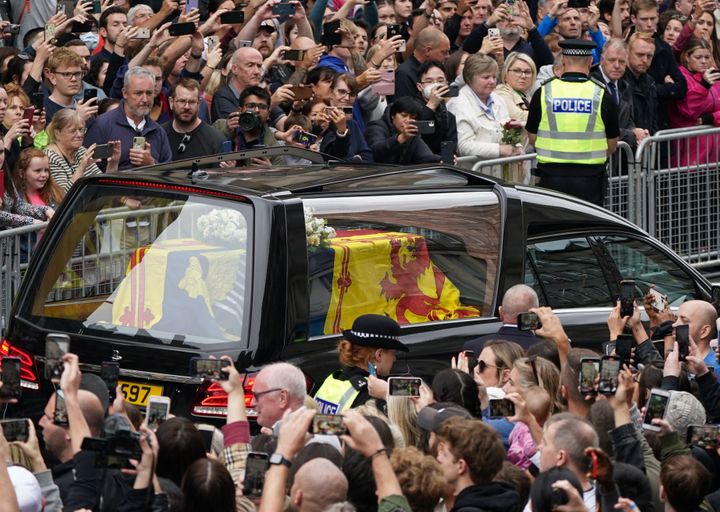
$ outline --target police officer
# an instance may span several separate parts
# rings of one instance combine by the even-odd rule
[[[564,69],[563,77],[550,79],[533,96],[526,125],[530,142],[536,149],[538,166],[537,170],[540,177],[539,186],[563,192],[602,206],[607,184],[606,165],[607,157],[615,151],[619,134],[617,106],[602,84],[589,76],[590,67],[593,60],[592,53],[596,45],[593,41],[571,39],[561,41]]]
[[[387,384],[381,380],[373,380],[372,394],[368,384],[370,375],[381,376],[388,376],[395,361],[396,350],[407,352],[409,349],[399,341],[400,327],[393,319],[381,315],[368,314],[355,318],[351,330],[343,330],[343,337],[338,346],[340,363],[344,367],[327,377],[314,397],[323,414],[339,414],[348,409],[362,405],[372,397],[384,400],[387,394]]]

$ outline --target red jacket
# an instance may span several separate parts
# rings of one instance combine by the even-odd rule
[[[670,104],[669,111],[670,127],[675,128],[696,126],[702,124],[699,120],[703,114],[712,114],[712,124],[720,127],[720,82],[717,82],[710,87],[706,86],[701,73],[691,73],[685,66],[679,67],[685,77],[687,84],[687,94],[685,98]],[[718,144],[715,136],[704,136],[682,139],[679,144],[671,149],[671,155],[676,156],[675,165],[692,165],[716,161],[715,155]]]

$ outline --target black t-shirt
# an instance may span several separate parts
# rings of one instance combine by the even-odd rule
[[[197,158],[220,153],[222,152],[222,145],[227,139],[220,131],[203,121],[195,130],[186,134],[176,132],[172,126],[172,121],[169,121],[161,126],[167,134],[169,142],[173,160],[180,160],[188,158]],[[189,134],[190,140],[183,143],[183,138]],[[182,152],[181,143],[186,147]]]

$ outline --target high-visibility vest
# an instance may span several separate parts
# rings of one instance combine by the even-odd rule
[[[541,103],[542,117],[539,126],[535,146],[538,163],[602,164],[606,162],[608,145],[601,113],[602,98],[605,92],[603,87],[590,80],[579,82],[572,82],[554,79],[544,85],[541,90]]]
[[[320,414],[339,414],[346,410],[350,409],[352,405],[359,393],[350,380],[343,380],[337,379],[334,373],[327,377],[320,388],[315,395],[314,399],[320,407]]]

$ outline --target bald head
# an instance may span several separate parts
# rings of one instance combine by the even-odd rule
[[[518,284],[508,289],[504,294],[500,311],[501,319],[504,323],[517,323],[517,314],[529,311],[529,309],[539,307],[539,300],[537,294],[531,287],[523,284]]]
[[[87,423],[93,437],[99,437],[102,433],[105,412],[99,398],[93,393],[89,391],[80,389],[78,392],[78,399],[81,411]]]
[[[700,300],[691,300],[683,303],[678,310],[678,318],[673,326],[684,325],[689,325],[689,334],[698,346],[704,356],[708,351],[710,340],[716,337],[716,327],[717,313],[715,308],[710,303]]]
[[[319,512],[324,510],[332,504],[345,501],[348,489],[348,482],[342,471],[332,462],[324,458],[316,458],[302,465],[296,474],[290,495],[295,509],[304,512]]]
[[[256,86],[260,84],[262,77],[261,68],[263,60],[262,54],[254,48],[250,47],[244,47],[236,50],[232,57],[231,62],[232,83],[237,90],[241,91],[247,87]]]
[[[252,59],[258,57],[263,58],[259,51],[252,47],[241,47],[236,50],[233,55],[232,59],[232,63],[237,65],[248,59]]]
[[[315,47],[316,45],[315,41],[311,38],[303,36],[297,36],[291,45],[291,49],[309,50]]]
[[[415,41],[414,55],[421,63],[430,60],[437,61],[443,63],[447,58],[449,54],[450,44],[448,37],[441,31],[433,27],[425,27],[418,35]]]

